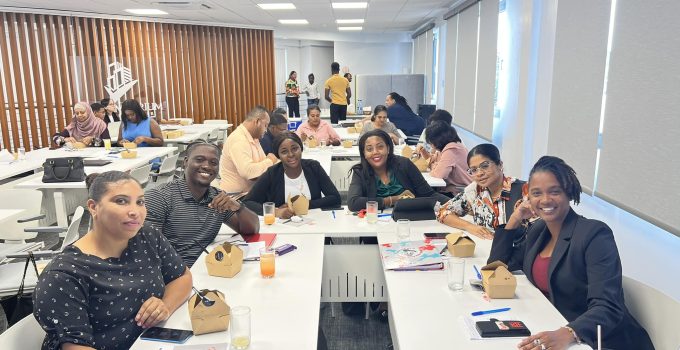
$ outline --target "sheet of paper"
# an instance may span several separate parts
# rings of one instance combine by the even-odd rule
[[[244,260],[259,260],[259,251],[261,248],[265,248],[265,242],[263,241],[260,241],[256,242],[248,243],[247,247],[244,246],[240,247],[244,250]]]

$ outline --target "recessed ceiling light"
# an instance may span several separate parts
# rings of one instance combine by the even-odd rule
[[[338,27],[338,30],[343,31],[360,31],[364,28],[361,26],[347,26],[345,27]]]
[[[368,4],[366,3],[368,2],[332,2],[332,7],[336,9],[357,9],[366,8]]]
[[[364,19],[339,19],[335,21],[338,24],[362,24],[364,23]]]
[[[268,10],[285,10],[296,9],[296,6],[292,3],[261,3],[263,4],[258,4],[258,5],[261,9]]]
[[[305,19],[281,19],[280,18],[279,23],[284,24],[301,25],[308,24],[308,21]]]
[[[136,15],[167,15],[168,13],[164,11],[157,9],[125,9],[125,11]]]

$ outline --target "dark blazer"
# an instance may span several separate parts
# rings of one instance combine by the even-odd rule
[[[599,221],[584,218],[570,209],[563,224],[549,264],[548,273],[550,301],[567,320],[582,341],[595,348],[597,340],[596,330],[598,324],[602,326],[602,347],[609,349],[632,349],[641,350],[654,349],[648,334],[630,314],[625,305],[622,284],[622,271],[620,259],[612,231],[607,225]],[[513,249],[513,239],[515,235],[520,234],[521,230],[505,230],[505,224],[496,229],[488,262],[500,260],[506,263],[511,271],[522,270],[533,285],[532,267],[537,256],[552,237],[544,221],[539,220],[531,226],[524,241]]]
[[[408,159],[401,156],[395,155],[395,160],[390,171],[396,175],[396,177],[405,190],[409,190],[417,197],[434,197],[442,204],[447,202],[450,198],[433,190],[428,184],[416,166]],[[348,208],[352,211],[358,211],[366,208],[366,201],[377,201],[380,210],[384,208],[383,197],[377,197],[376,180],[375,174],[372,168],[360,171],[354,170],[348,192]]]
[[[260,176],[243,200],[247,207],[254,211],[259,215],[263,214],[262,203],[269,202],[274,202],[277,207],[287,202],[285,195],[284,165],[280,162],[266,169],[268,170]],[[341,202],[340,194],[317,160],[301,159],[301,166],[311,193],[310,205],[310,209],[339,206]],[[323,192],[324,197],[320,196]]]
[[[416,135],[420,136],[425,127],[425,120],[412,111],[410,111],[405,107],[397,103],[395,103],[387,109],[389,121],[392,122],[395,126],[403,131],[405,135],[410,136]]]
[[[263,136],[259,141],[262,148],[265,154],[274,153],[272,147],[273,139],[273,135],[267,130]]]

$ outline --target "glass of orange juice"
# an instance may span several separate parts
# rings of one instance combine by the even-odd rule
[[[263,203],[263,208],[264,222],[266,225],[270,225],[274,224],[276,220],[275,213],[275,204],[272,202],[265,202],[267,203]]]
[[[275,260],[276,254],[274,249],[270,248],[260,248],[260,264],[261,274],[263,278],[273,278],[275,275]]]

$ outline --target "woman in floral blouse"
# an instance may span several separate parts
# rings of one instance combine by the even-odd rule
[[[495,228],[499,225],[506,223],[513,211],[527,197],[527,187],[525,182],[512,177],[503,176],[503,164],[500,158],[500,153],[497,147],[491,144],[481,144],[471,149],[467,156],[468,173],[472,178],[473,182],[442,207],[438,215],[438,220],[443,223],[456,228],[464,230],[476,236],[487,239],[492,239]],[[461,218],[467,215],[472,215],[473,223]]]

